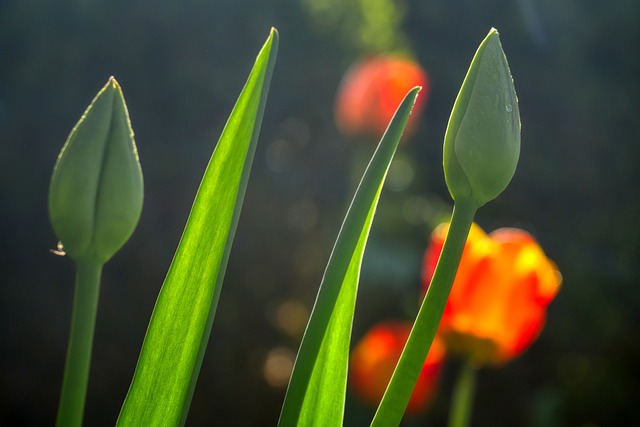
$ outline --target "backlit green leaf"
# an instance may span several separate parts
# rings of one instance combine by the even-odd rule
[[[322,280],[315,305],[300,348],[281,414],[279,425],[283,427],[296,426],[341,426],[343,419],[351,330],[361,263],[370,228],[385,177],[419,90],[415,88],[407,94],[398,109],[370,162],[358,188],[340,231]]]
[[[204,175],[178,248],[156,303],[145,338],[134,377],[118,420],[118,426],[172,426],[184,424],[208,340],[219,297],[225,270],[243,199],[255,150],[278,46],[278,35],[274,28],[257,58],[254,67],[230,116]]]

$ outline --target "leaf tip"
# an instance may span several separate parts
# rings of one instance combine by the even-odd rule
[[[278,30],[274,27],[272,27],[270,31],[269,38],[269,39],[271,42],[272,46],[273,46],[277,49],[279,42],[279,34]]]

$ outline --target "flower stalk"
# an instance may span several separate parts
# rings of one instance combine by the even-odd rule
[[[372,422],[371,427],[378,427],[399,425],[418,377],[422,366],[437,332],[438,325],[441,318],[454,280],[464,247],[476,210],[472,205],[461,203],[456,203],[452,215],[450,228],[430,287],[421,306],[403,352],[389,384]]]
[[[81,426],[84,411],[85,399],[89,375],[93,340],[99,295],[102,264],[91,260],[78,262],[76,266],[75,291],[70,334],[65,365],[61,396],[58,411],[56,425],[60,427],[65,426]]]
[[[457,380],[454,387],[452,404],[449,419],[449,427],[468,427],[470,422],[476,385],[477,369],[471,358],[466,358],[459,371]]]

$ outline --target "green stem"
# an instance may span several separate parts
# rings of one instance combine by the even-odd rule
[[[397,366],[372,422],[371,427],[387,427],[399,425],[435,335],[447,301],[466,241],[477,207],[473,205],[464,203],[455,203],[447,236],[433,277]]]
[[[467,358],[461,368],[454,388],[452,405],[449,418],[449,427],[469,427],[470,421],[475,392],[476,376],[477,369],[472,362],[471,358]]]
[[[94,331],[98,302],[102,264],[96,261],[81,260],[76,263],[76,278],[70,336],[68,345],[61,393],[56,424],[59,427],[73,427],[82,425],[86,393],[88,381]]]

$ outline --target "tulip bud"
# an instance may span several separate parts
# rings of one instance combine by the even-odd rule
[[[517,99],[511,73],[496,30],[492,29],[480,45],[472,61],[454,105],[445,135],[443,160],[446,182],[454,201],[467,200],[479,207],[497,197],[506,187],[512,178],[517,165],[520,149],[520,120]]]
[[[129,238],[137,225],[142,210],[143,192],[143,179],[128,113],[121,89],[112,76],[107,83],[99,92],[71,132],[57,159],[50,184],[49,209],[51,223],[67,254],[74,260],[91,259],[103,263],[110,259]]]

